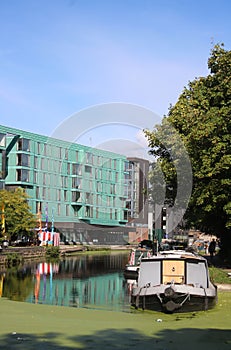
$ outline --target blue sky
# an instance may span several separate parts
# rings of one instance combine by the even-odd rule
[[[189,1],[185,0],[61,0],[0,0],[0,30],[1,34],[0,51],[0,124],[22,129],[41,134],[51,135],[54,129],[70,116],[79,111],[94,105],[115,102],[129,103],[145,107],[160,116],[167,114],[170,104],[174,104],[185,86],[196,77],[208,75],[207,62],[213,44],[224,42],[226,50],[231,48],[231,28],[230,24],[231,2],[227,0],[214,1],[200,0]]]

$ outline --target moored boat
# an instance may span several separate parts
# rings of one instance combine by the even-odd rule
[[[133,284],[131,295],[131,305],[138,308],[167,312],[167,313],[180,312],[186,312],[204,310],[211,308],[216,304],[217,298],[217,287],[210,281],[207,260],[201,256],[185,251],[167,251],[165,252],[160,252],[156,255],[149,258],[143,258],[140,263],[138,278],[137,282]]]
[[[142,248],[133,248],[130,252],[129,257],[128,264],[126,264],[124,272],[124,277],[126,278],[137,279],[138,277],[138,273],[140,265],[140,263],[142,258],[147,258],[151,257],[152,252],[150,249]]]

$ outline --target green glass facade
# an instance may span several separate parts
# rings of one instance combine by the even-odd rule
[[[59,229],[67,240],[86,240],[90,231],[95,232],[102,231],[104,227],[108,227],[106,231],[115,235],[124,235],[124,230],[116,228],[124,227],[127,222],[127,215],[126,202],[128,198],[129,169],[129,162],[125,156],[114,153],[56,139],[0,125],[0,180],[1,188],[12,189],[19,186],[24,187],[29,196],[29,204],[34,215],[41,211],[43,224],[47,221],[50,225],[53,219],[55,227]],[[95,234],[96,241],[100,239],[99,234]],[[89,238],[94,241],[94,235]]]

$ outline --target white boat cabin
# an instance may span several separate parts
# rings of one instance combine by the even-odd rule
[[[151,286],[155,286],[163,284],[167,285],[170,284],[177,284],[181,285],[186,284],[194,287],[207,288],[209,287],[209,279],[207,261],[203,258],[190,253],[185,253],[175,252],[172,254],[169,252],[165,254],[164,252],[160,254],[147,259],[145,258],[141,260],[139,275],[138,280],[138,287]]]

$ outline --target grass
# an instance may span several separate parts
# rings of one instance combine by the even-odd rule
[[[226,271],[222,269],[211,266],[213,267],[209,267],[209,270],[211,281],[216,284],[231,284],[231,278],[228,276]]]

